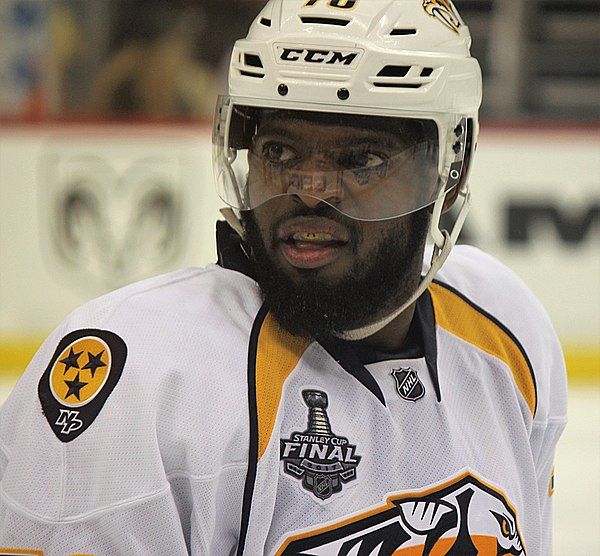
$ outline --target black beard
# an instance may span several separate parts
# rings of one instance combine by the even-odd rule
[[[390,313],[413,294],[419,284],[422,259],[431,215],[426,208],[396,220],[397,224],[382,235],[367,259],[359,260],[347,274],[334,282],[321,280],[318,270],[303,270],[295,280],[277,265],[270,256],[252,212],[242,212],[242,220],[246,234],[246,240],[255,268],[255,276],[271,313],[282,328],[294,335],[326,340],[336,336],[345,331],[366,325]],[[340,214],[331,207],[325,206],[322,210],[305,207],[286,215],[281,220],[296,216],[307,215],[325,216],[341,222],[350,230],[351,238],[349,247],[355,249],[361,234],[361,224]],[[270,240],[273,246],[276,240],[273,236]]]

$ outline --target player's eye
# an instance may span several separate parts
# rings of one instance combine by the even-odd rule
[[[298,159],[298,153],[290,146],[278,141],[268,141],[262,145],[261,152],[262,157],[267,163],[276,165],[281,164],[285,164]]]
[[[384,163],[389,159],[386,155],[366,149],[359,149],[361,150],[350,151],[342,155],[338,158],[338,162],[341,167],[348,169],[363,169],[374,168]]]

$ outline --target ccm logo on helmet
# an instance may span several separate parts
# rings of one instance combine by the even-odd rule
[[[312,64],[322,64],[335,65],[352,66],[360,55],[360,51],[340,51],[325,49],[315,49],[280,46],[277,46],[278,56],[281,61],[294,63],[301,62]]]

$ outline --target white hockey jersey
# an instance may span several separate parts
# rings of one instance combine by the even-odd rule
[[[0,554],[40,555],[153,556],[368,555],[372,556],[499,555],[551,555],[551,500],[554,450],[566,422],[566,379],[561,349],[543,308],[517,278],[496,260],[471,247],[457,246],[426,294],[420,298],[411,332],[418,335],[421,350],[372,359],[342,340],[323,344],[291,336],[276,326],[253,279],[238,270],[222,268],[236,246],[221,246],[221,265],[180,271],[131,285],[91,302],[71,314],[45,342],[0,411]]]

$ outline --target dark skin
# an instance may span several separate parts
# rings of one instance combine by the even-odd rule
[[[330,281],[352,271],[357,258],[362,260],[369,255],[380,237],[393,226],[397,228],[399,223],[395,220],[388,221],[363,221],[358,224],[361,229],[361,237],[354,248],[342,247],[336,259],[315,272],[321,281]],[[380,331],[365,339],[360,341],[361,344],[391,351],[399,349],[403,344],[414,314],[415,304],[413,304],[400,315]],[[271,226],[273,221],[286,213],[291,204],[303,203],[302,198],[298,196],[279,199],[263,204],[252,211],[264,241],[269,246],[268,238],[272,233]],[[292,266],[282,253],[282,245],[278,242],[273,246],[267,248],[274,262],[296,283],[302,282],[303,276],[302,271]],[[420,269],[414,268],[412,273],[414,277],[412,287],[417,288]],[[382,310],[381,314],[372,316],[383,317],[386,311]],[[308,230],[312,220],[306,219]]]
[[[376,302],[360,315],[362,321],[354,323],[349,328],[358,327],[383,317],[409,297],[418,286],[431,207],[423,209],[418,216],[412,215],[384,220],[357,220],[341,214],[321,201],[335,202],[333,191],[311,192],[309,196],[302,194],[280,196],[260,205],[243,218],[247,228],[251,219],[255,238],[250,240],[250,249],[255,250],[253,243],[263,243],[264,255],[290,283],[292,288],[301,288],[307,284],[314,288],[344,284],[344,280],[355,277],[357,282],[366,277],[369,270],[377,272],[392,258],[398,268],[396,281],[382,279],[381,290],[375,294]],[[341,140],[346,142],[352,139],[352,130],[347,127],[294,119],[292,123],[277,121],[277,129],[284,130],[282,137],[266,133],[267,141],[259,142],[260,148],[267,152],[270,162],[293,161],[299,146],[314,145],[309,151],[315,154],[297,162],[304,172],[318,172],[335,164],[321,154],[323,149]],[[359,343],[385,351],[399,350],[405,341],[415,310],[414,303],[384,328]],[[392,254],[376,262],[376,256],[391,239],[396,243]],[[360,289],[354,291],[354,298],[368,297],[371,289],[377,289],[377,279],[374,288],[369,287],[363,294]],[[258,184],[264,178],[253,169],[251,164],[250,177]],[[447,197],[443,210],[449,210],[456,197],[455,193]],[[388,136],[384,143],[391,144]]]

